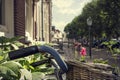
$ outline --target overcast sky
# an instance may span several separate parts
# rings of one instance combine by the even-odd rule
[[[61,31],[65,30],[64,29],[64,26],[73,20],[74,17],[79,15],[82,11],[82,9],[85,5],[86,4],[92,0],[52,0],[52,25],[55,26],[57,26],[55,27]]]

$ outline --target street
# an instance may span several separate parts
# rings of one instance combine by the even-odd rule
[[[92,62],[96,59],[108,60],[108,64],[112,65],[112,66],[116,65],[116,66],[120,67],[120,62],[119,64],[120,58],[119,56],[116,60],[113,56],[112,58],[112,56],[106,49],[102,49],[92,48],[91,52],[92,50],[92,58],[90,59],[89,53],[89,49],[90,48],[86,47],[87,51],[86,62]],[[66,42],[63,47],[64,53],[65,54],[61,54],[64,58],[66,61],[73,60],[75,60],[74,53],[74,49],[71,44],[69,48],[68,49],[68,45]]]

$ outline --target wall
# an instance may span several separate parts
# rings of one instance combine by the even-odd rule
[[[5,25],[2,26],[4,26],[2,32],[0,32],[0,36],[13,37],[14,35],[14,17],[13,19],[14,15],[14,11],[13,11],[14,9],[13,2],[14,4],[13,0],[4,0],[5,2]]]
[[[28,38],[25,40],[32,41],[33,39],[33,1],[31,0],[26,0],[25,5],[25,36]]]

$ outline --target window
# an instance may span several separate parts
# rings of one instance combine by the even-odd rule
[[[5,23],[5,0],[0,0],[0,25],[4,25]]]

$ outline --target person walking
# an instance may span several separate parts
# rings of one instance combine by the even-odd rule
[[[80,50],[79,43],[78,41],[75,41],[74,44],[75,51],[74,56],[76,60],[79,60],[80,55],[79,54]]]
[[[59,44],[60,49],[63,50],[63,36],[62,32],[58,30],[58,32]]]
[[[85,62],[86,56],[87,55],[86,52],[86,48],[82,46],[81,42],[79,45],[80,49],[80,56],[81,56],[80,60],[81,62]]]
[[[74,45],[75,47],[75,58],[76,60],[80,60],[81,62],[85,62],[86,56],[86,48],[82,46],[82,44],[76,41]]]

